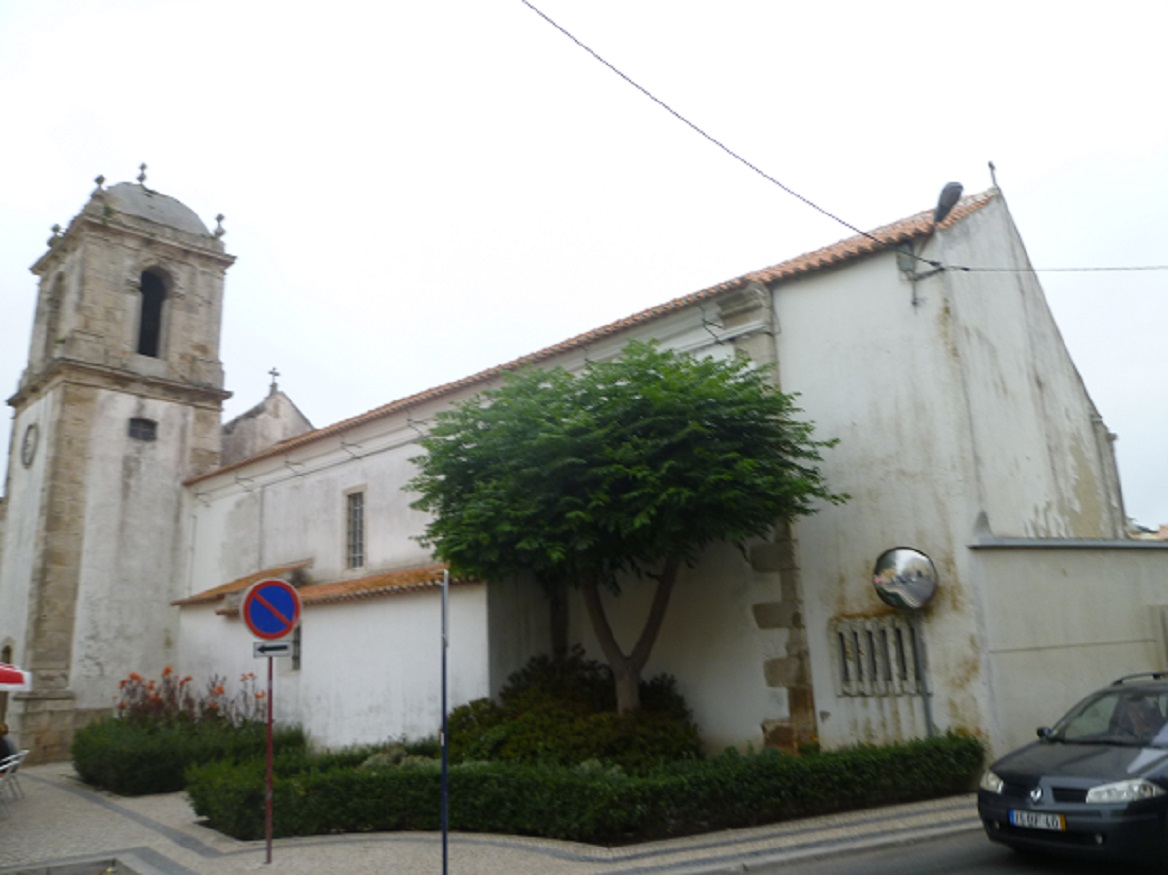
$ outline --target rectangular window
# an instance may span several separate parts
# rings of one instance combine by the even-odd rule
[[[129,421],[129,437],[137,440],[152,441],[156,440],[157,422],[153,420],[142,418],[131,418]]]
[[[365,561],[364,492],[353,492],[346,496],[347,503],[346,510],[346,564],[349,569],[364,567]]]

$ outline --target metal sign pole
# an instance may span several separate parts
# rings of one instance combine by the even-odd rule
[[[441,611],[441,708],[442,712],[441,735],[441,812],[443,875],[448,872],[448,745],[447,722],[447,660],[448,638],[448,594],[450,578],[449,570],[443,571]]]
[[[266,738],[266,772],[265,805],[266,864],[272,863],[273,811],[273,657],[267,656],[267,715]]]

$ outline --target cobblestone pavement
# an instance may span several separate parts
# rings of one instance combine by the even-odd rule
[[[26,767],[20,774],[25,797],[0,805],[0,875],[86,875],[106,872],[127,875],[178,875],[263,872],[361,875],[442,872],[442,836],[438,833],[381,833],[278,839],[273,844],[272,865],[266,863],[266,842],[239,842],[200,824],[182,793],[130,798],[97,791],[79,782],[68,763]],[[931,801],[618,848],[506,836],[453,833],[448,837],[448,871],[454,875],[635,875],[685,875],[748,871],[764,864],[906,842],[980,827],[973,794]]]

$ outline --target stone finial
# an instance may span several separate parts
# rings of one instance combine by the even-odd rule
[[[47,245],[51,247],[62,237],[60,224],[55,224],[51,227],[52,235],[47,241]]]
[[[94,180],[97,186],[94,192],[95,195],[102,192],[105,179],[104,175],[99,174]]]
[[[138,183],[144,187],[145,187],[147,164],[144,162],[139,166],[140,172],[137,178]]]
[[[277,378],[280,376],[280,372],[274,367],[268,372],[272,379],[270,386],[270,394],[274,395],[278,390]]]
[[[221,213],[216,216],[217,227],[214,232],[214,236],[216,239],[220,238],[225,234],[225,230],[222,225],[225,216]]]

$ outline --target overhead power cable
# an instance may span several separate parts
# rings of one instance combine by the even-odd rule
[[[691,129],[747,168],[811,208],[857,234],[884,246],[886,242],[850,223],[801,194],[766,172],[702,128],[626,74],[537,7],[529,0],[521,0],[521,2],[632,87],[657,104]],[[1009,272],[1016,273],[1049,272],[1158,271],[1168,269],[1168,265],[1121,267],[1018,268],[986,268],[949,265],[901,249],[907,255],[937,270],[955,270],[967,272]]]
[[[573,34],[527,0],[520,1],[614,73],[690,128],[736,160],[754,172],[810,207],[852,231],[883,245],[883,241],[853,225],[792,189],[754,164],[700,127],[641,85],[580,40]],[[922,261],[928,261],[918,256],[912,256]]]

